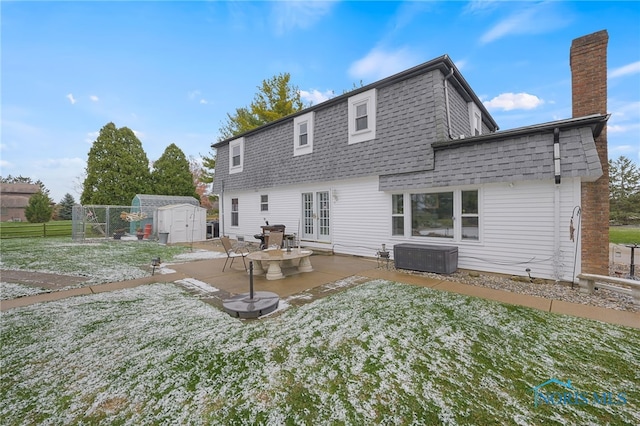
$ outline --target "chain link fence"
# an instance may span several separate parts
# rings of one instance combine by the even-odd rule
[[[132,206],[94,205],[77,205],[73,207],[72,216],[72,237],[73,241],[81,242],[86,239],[105,238],[113,238],[118,239],[125,234],[134,235],[138,232],[152,229],[153,219],[156,208]],[[151,236],[150,233],[147,238]]]

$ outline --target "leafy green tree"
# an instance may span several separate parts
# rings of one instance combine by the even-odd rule
[[[290,83],[290,73],[283,73],[263,81],[262,85],[258,87],[258,91],[249,107],[237,108],[234,114],[227,114],[227,119],[219,131],[220,135],[219,140],[227,139],[299,111],[305,107],[298,88]]]
[[[82,204],[125,205],[129,205],[136,194],[143,193],[149,193],[151,186],[151,179],[148,159],[140,141],[128,127],[117,128],[113,123],[109,123],[100,130],[98,138],[94,142],[89,152],[83,189],[80,200]]]
[[[640,171],[637,166],[628,157],[622,156],[615,160],[609,160],[609,180],[610,202],[610,213],[611,219],[617,222],[625,223],[640,220]]]
[[[191,172],[189,162],[181,149],[172,142],[165,150],[159,159],[153,165],[153,170],[151,173],[152,184],[154,194],[163,195],[192,196],[199,199]]]
[[[67,193],[59,203],[58,215],[58,219],[63,220],[71,220],[72,218],[73,207],[76,203],[74,198],[71,194]]]
[[[52,202],[48,195],[41,190],[30,197],[27,207],[25,209],[25,216],[30,223],[45,223],[50,221],[53,213]]]

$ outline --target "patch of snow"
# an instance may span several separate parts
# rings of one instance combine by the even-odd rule
[[[322,286],[323,292],[327,292],[340,289],[342,288],[349,287],[353,285],[362,279],[362,277],[356,276],[351,276],[344,279],[333,282]]]
[[[221,252],[204,250],[198,249],[198,250],[191,252],[180,254],[174,257],[174,260],[183,260],[187,261],[196,260],[205,260],[212,259],[225,258],[226,254]]]
[[[180,284],[188,288],[196,289],[202,292],[207,293],[214,293],[219,291],[219,289],[205,282],[200,281],[192,278],[184,278],[186,279],[177,280],[176,283]]]
[[[43,293],[50,292],[50,290],[38,287],[27,286],[22,284],[16,283],[0,282],[0,300],[7,300],[14,299],[20,297],[40,294]]]

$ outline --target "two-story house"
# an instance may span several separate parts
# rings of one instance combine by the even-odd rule
[[[212,145],[217,151],[214,190],[220,197],[221,234],[252,241],[265,221],[286,225],[286,233],[296,233],[303,246],[331,249],[338,253],[373,257],[384,243],[388,249],[405,242],[458,247],[458,268],[571,281],[588,264],[594,273],[602,273],[609,261],[601,257],[602,235],[608,224],[608,200],[606,218],[596,219],[602,208],[602,180],[606,173],[606,58],[607,32],[603,31],[575,40],[571,52],[574,98],[581,78],[591,86],[574,105],[574,118],[502,131],[447,54],[440,57],[240,135]],[[592,68],[600,70],[597,85],[604,85],[604,91],[594,88]],[[597,245],[593,254],[580,246]],[[589,191],[589,182],[601,181]],[[587,111],[575,110],[578,103]],[[594,241],[580,241],[584,235]],[[590,104],[584,100],[596,96]]]

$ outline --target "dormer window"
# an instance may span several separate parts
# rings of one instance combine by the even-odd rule
[[[313,136],[315,113],[311,112],[294,118],[294,157],[301,155],[313,153]]]
[[[305,146],[307,145],[308,141],[308,127],[307,122],[300,123],[299,130],[299,132],[300,132],[298,140],[298,144],[300,147]]]
[[[243,164],[244,142],[244,138],[240,138],[230,142],[229,145],[229,174],[238,173],[243,171]]]
[[[376,122],[377,100],[377,94],[376,89],[372,89],[353,96],[348,99],[348,128],[349,134],[348,143],[351,144],[376,139]]]
[[[367,112],[367,102],[356,105],[356,131],[360,131],[368,129],[367,117],[368,119]]]

